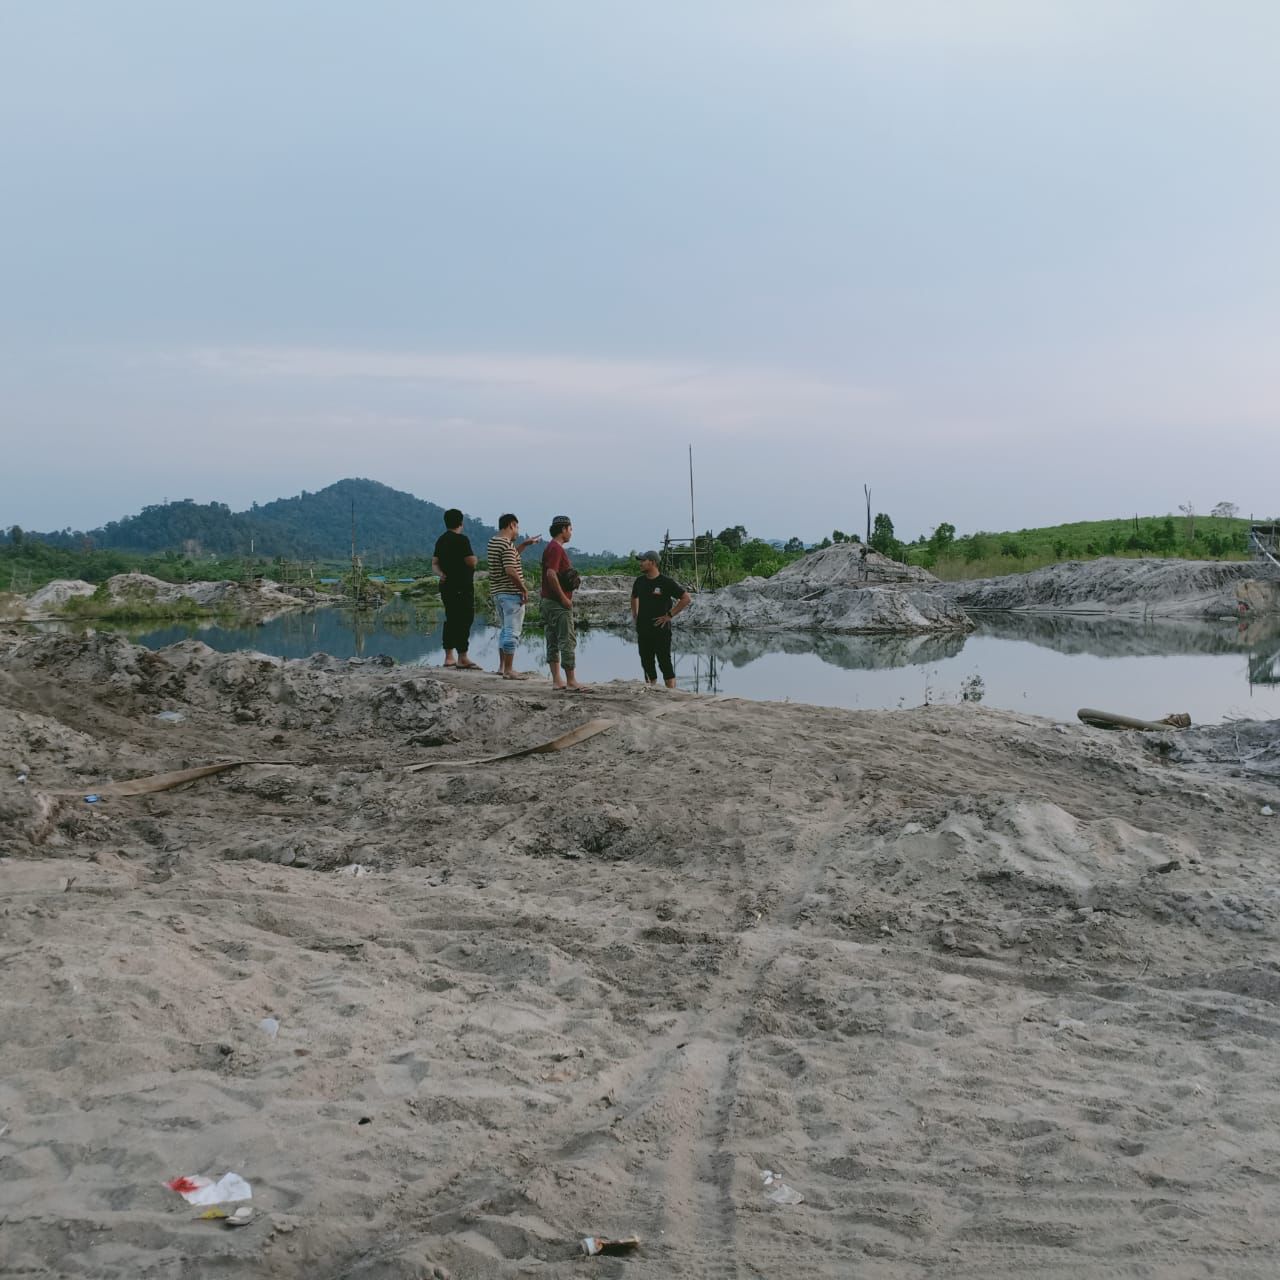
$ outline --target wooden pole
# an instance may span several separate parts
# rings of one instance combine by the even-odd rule
[[[696,520],[694,501],[694,484],[692,454],[692,448],[690,444],[688,449],[689,457],[690,498],[691,512],[691,527],[695,589],[700,590],[700,578],[698,558]]]

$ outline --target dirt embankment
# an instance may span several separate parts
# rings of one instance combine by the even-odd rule
[[[964,632],[973,626],[962,609],[929,590],[936,579],[925,570],[901,564],[869,550],[864,558],[859,544],[844,543],[807,555],[767,579],[753,578],[697,597],[682,624],[694,629],[729,629],[747,631],[804,631],[843,634]]]
[[[589,625],[606,626],[631,626],[630,603],[634,577],[629,575],[584,575],[578,590],[574,593],[574,606],[578,618]]]
[[[1107,557],[1085,562],[1064,562],[1027,573],[965,582],[940,583],[932,590],[968,610],[1097,613],[1131,617],[1155,616],[1234,617],[1237,613],[1237,585],[1269,575],[1254,562],[1204,562],[1168,559],[1131,559]]]
[[[1267,577],[1269,569],[1256,563],[1107,558],[1086,562],[1065,562],[1028,573],[975,581],[942,583],[926,570],[897,562],[871,551],[863,558],[860,544],[842,543],[794,561],[769,579],[751,578],[731,586],[699,593],[679,625],[691,630],[846,635],[963,633],[972,628],[971,612],[1098,615],[1126,627],[1135,619],[1265,618],[1280,612],[1280,582]],[[598,625],[629,624],[630,578],[586,578],[577,598],[580,618]]]
[[[389,1280],[576,1275],[579,1236],[639,1234],[638,1255],[581,1263],[603,1276],[1026,1277],[1098,1280],[1129,1270],[1271,1279],[1280,1242],[1272,1172],[1280,1163],[1278,919],[1275,756],[1280,727],[1119,736],[971,706],[874,713],[645,693],[624,682],[575,697],[484,676],[215,653],[192,641],[153,654],[107,635],[16,638],[0,631],[0,1027],[0,1274],[104,1279]],[[200,1220],[163,1180],[231,1170],[252,1183],[255,1223],[238,1231]],[[105,782],[232,758],[268,761],[153,796],[111,797]],[[490,765],[403,772],[410,762],[476,758],[545,741],[593,717],[613,727],[570,750]],[[766,1199],[766,1168],[804,1197],[791,1205]]]
[[[83,580],[58,580],[48,583],[26,599],[24,616],[32,620],[65,616],[69,602],[96,596],[105,609],[139,605],[154,608],[177,605],[193,605],[210,613],[231,612],[246,615],[271,614],[316,603],[317,595],[311,589],[284,588],[269,579],[259,579],[248,585],[227,580],[170,583],[142,573],[113,575],[105,584],[105,592]]]

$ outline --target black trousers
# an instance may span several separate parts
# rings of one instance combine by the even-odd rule
[[[445,621],[443,629],[443,645],[445,649],[455,649],[461,654],[468,652],[470,631],[474,620],[475,611],[473,590],[470,585],[463,589],[450,590],[447,583],[441,590],[441,598],[445,611]]]
[[[646,680],[652,682],[657,679],[657,667],[660,665],[664,680],[673,680],[675,676],[671,655],[671,630],[669,625],[660,627],[642,620],[637,622],[637,639],[640,657]]]

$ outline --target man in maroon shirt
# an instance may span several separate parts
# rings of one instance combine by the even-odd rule
[[[577,578],[564,548],[572,537],[573,529],[569,516],[555,516],[549,528],[551,540],[543,552],[540,603],[546,638],[547,657],[554,688],[559,689],[578,690],[584,688],[576,679],[576,631],[573,607],[573,581]]]

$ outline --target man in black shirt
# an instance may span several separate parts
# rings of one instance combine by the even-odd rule
[[[445,514],[446,532],[441,535],[435,545],[432,561],[433,571],[439,576],[441,598],[445,611],[445,621],[443,630],[444,666],[467,670],[481,669],[468,658],[469,636],[474,617],[473,579],[477,560],[469,540],[462,532],[463,514],[459,509],[449,509]]]
[[[640,556],[642,573],[633,584],[631,607],[646,684],[653,687],[657,680],[657,666],[661,667],[666,687],[671,690],[677,686],[671,656],[671,637],[670,624],[673,617],[689,607],[691,599],[687,590],[669,576],[660,573],[658,552],[647,551]]]

